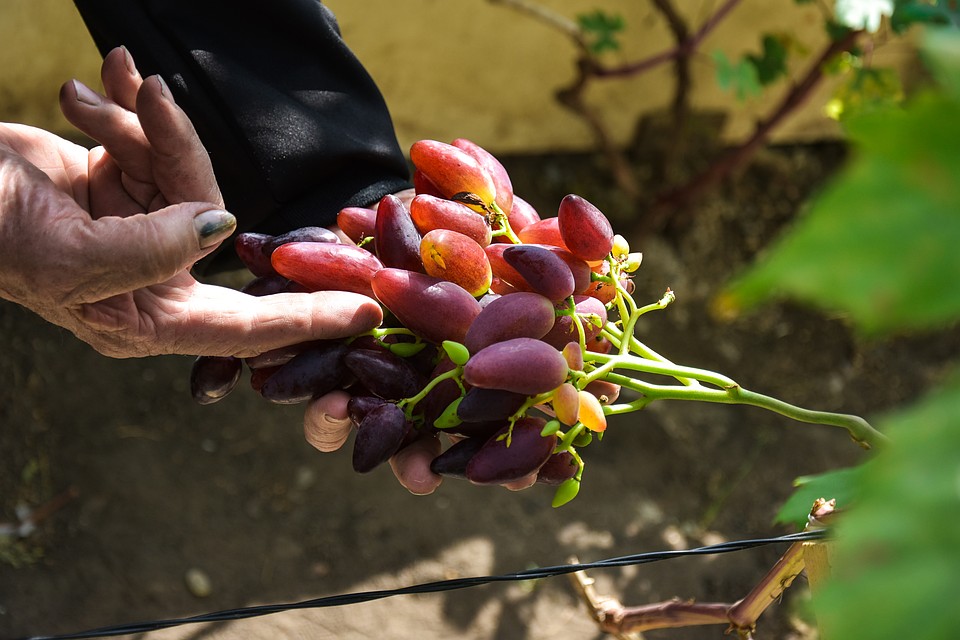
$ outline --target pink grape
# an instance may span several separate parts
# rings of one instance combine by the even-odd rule
[[[496,343],[486,347],[473,355],[464,367],[463,378],[469,385],[490,389],[500,389],[532,396],[552,390],[565,381],[568,371],[566,361],[560,352],[546,343],[535,339],[522,337]]]
[[[574,293],[576,286],[576,282],[570,268],[562,258],[543,246],[525,244],[509,246],[503,252],[503,256],[507,263],[515,269],[532,289],[554,302],[565,299]]]
[[[540,294],[529,292],[519,292],[499,297],[487,304],[473,322],[466,334],[464,344],[472,354],[494,343],[518,337],[541,338],[553,327],[555,320],[554,307],[550,300]]]

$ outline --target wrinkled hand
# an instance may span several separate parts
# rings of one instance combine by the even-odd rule
[[[191,124],[159,77],[141,78],[126,50],[118,47],[105,58],[102,71],[105,97],[75,81],[66,83],[60,93],[61,108],[72,124],[103,145],[90,151],[42,130],[15,124],[0,126],[0,295],[69,330],[103,354],[116,357],[146,356],[164,353],[249,356],[283,345],[314,339],[341,337],[360,333],[380,324],[381,310],[373,300],[352,293],[281,294],[257,298],[233,290],[198,283],[188,269],[232,233],[236,220],[226,211],[208,157]]]

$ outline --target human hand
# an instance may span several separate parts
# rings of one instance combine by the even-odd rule
[[[90,151],[45,131],[21,125],[0,125],[0,295],[22,305],[70,331],[105,355],[127,357],[166,353],[250,356],[279,346],[314,339],[342,337],[362,332],[378,325],[383,315],[377,303],[361,295],[340,292],[280,294],[257,298],[236,291],[199,283],[188,273],[191,266],[229,236],[237,223],[225,210],[209,159],[187,116],[178,108],[160,77],[140,78],[126,50],[117,48],[105,58],[102,71],[105,97],[76,82],[69,82],[61,89],[61,108],[72,124],[103,145]]]

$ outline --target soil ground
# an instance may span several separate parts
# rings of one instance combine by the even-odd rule
[[[75,493],[25,538],[0,540],[0,638],[62,633],[114,624],[178,617],[235,607],[299,601],[333,594],[404,586],[455,577],[494,574],[562,563],[573,554],[583,561],[790,532],[772,520],[796,477],[854,463],[864,455],[839,428],[802,425],[758,409],[671,402],[614,421],[602,443],[587,448],[583,490],[573,504],[554,510],[545,486],[515,493],[448,480],[430,497],[414,497],[401,489],[386,466],[364,476],[352,473],[348,449],[320,455],[303,440],[299,407],[268,405],[243,384],[220,404],[197,407],[188,396],[189,357],[110,360],[19,307],[3,302],[0,312],[0,522],[15,520],[17,504],[34,509],[68,490]],[[669,285],[679,296],[672,308],[643,318],[643,341],[675,361],[726,373],[742,385],[811,408],[855,413],[871,418],[915,397],[942,377],[960,351],[956,333],[866,343],[854,337],[842,319],[788,304],[773,304],[734,321],[720,322],[708,313],[710,295],[775,236],[842,161],[842,149],[829,145],[765,151],[749,170],[700,202],[682,233],[643,242],[644,264],[636,276],[637,300],[655,301]],[[243,621],[183,626],[137,638],[460,638],[471,640],[602,637],[563,578],[402,597],[329,609],[291,611]],[[782,547],[594,572],[599,591],[634,605],[672,598],[733,602],[744,595],[783,551]],[[562,194],[575,191],[607,208],[593,158],[506,158],[518,192],[549,216]],[[761,617],[757,638],[815,638],[804,606],[806,587],[802,580]],[[648,639],[722,638],[722,626],[646,633]],[[187,587],[186,575],[194,569],[209,578],[210,594],[200,598]],[[614,219],[629,238],[630,220]]]

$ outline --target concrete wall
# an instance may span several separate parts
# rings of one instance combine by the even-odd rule
[[[554,102],[552,93],[571,79],[575,49],[563,35],[515,11],[487,0],[328,0],[338,17],[345,38],[385,92],[404,149],[416,139],[469,137],[496,152],[584,149],[592,143],[585,125]],[[55,99],[61,82],[74,76],[98,87],[99,56],[70,0],[1,0],[0,17],[0,119],[24,122],[60,131],[70,129],[59,114]],[[702,46],[703,55],[694,63],[694,107],[730,111],[725,133],[732,140],[749,132],[757,118],[770,109],[787,88],[783,82],[760,97],[741,103],[717,87],[710,52],[720,49],[734,60],[747,51],[759,51],[759,33],[783,31],[807,49],[807,57],[795,56],[790,70],[801,74],[824,41],[818,2],[798,5],[792,0],[743,0]],[[653,72],[626,80],[611,80],[589,92],[590,103],[598,106],[618,141],[629,139],[638,115],[667,105],[674,85],[669,64]],[[672,42],[660,15],[645,2],[618,0],[538,0],[542,5],[568,17],[597,8],[623,15],[628,25],[624,51],[611,55],[610,61],[633,60],[668,48]],[[837,136],[837,126],[823,117],[821,109],[831,90],[827,84],[777,132],[778,139],[793,140]],[[693,25],[698,25],[721,0],[677,0]],[[878,55],[900,65],[913,57],[908,45],[892,44]]]

